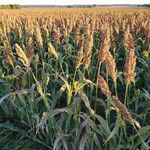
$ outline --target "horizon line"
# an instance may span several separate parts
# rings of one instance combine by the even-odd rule
[[[69,6],[82,5],[95,5],[99,6],[104,5],[150,5],[150,3],[142,3],[144,4],[139,3],[129,4],[131,3],[119,4],[113,4],[115,3],[109,4],[93,4],[95,3],[91,4],[23,4],[13,3],[9,3],[7,4],[0,4],[1,5],[21,5],[19,6],[24,5],[22,6],[27,5],[32,5],[36,6],[40,5],[38,6],[42,5],[53,6]]]

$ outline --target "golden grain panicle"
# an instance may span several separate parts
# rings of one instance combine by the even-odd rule
[[[88,68],[91,62],[92,53],[93,43],[93,33],[89,34],[91,35],[87,35],[87,40],[85,42],[85,51],[83,59],[83,65],[85,69],[89,69]]]
[[[29,59],[27,57],[25,53],[20,46],[16,43],[15,45],[16,55],[17,55],[19,60],[21,61],[24,66],[29,67],[30,65]]]
[[[3,51],[4,57],[5,55],[6,62],[7,64],[13,66],[14,62],[13,54],[12,51],[6,49]]]
[[[57,60],[58,58],[58,54],[55,49],[53,45],[49,42],[48,42],[47,46],[48,44],[48,53],[53,55]]]
[[[104,79],[101,75],[98,75],[98,85],[100,88],[103,94],[107,96],[108,97],[112,96],[111,95],[111,91],[109,90],[109,86],[108,85]]]
[[[132,124],[132,120],[133,120],[131,115],[127,108],[124,104],[122,104],[120,100],[117,100],[119,99],[115,96],[112,96],[112,99],[114,104],[117,108],[121,114],[123,118],[123,120],[127,121],[128,123]]]
[[[105,65],[108,73],[110,75],[114,82],[116,82],[117,76],[116,64],[115,60],[110,52],[108,50],[107,55],[107,56],[104,62]]]
[[[129,85],[130,83],[135,81],[136,71],[135,72],[136,66],[136,57],[134,53],[134,50],[130,50],[128,54],[128,56],[125,63],[124,75],[126,84]]]
[[[109,50],[111,46],[110,34],[110,30],[108,25],[107,24],[105,28],[104,26],[101,30],[101,38],[102,40],[99,51],[98,52],[98,58],[102,63],[106,58],[108,53],[107,53]]]

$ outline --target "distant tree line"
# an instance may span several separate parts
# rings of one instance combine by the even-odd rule
[[[150,4],[145,4],[144,7],[150,7]]]
[[[139,5],[135,4],[130,4],[132,5],[128,4],[124,4],[112,5],[98,5],[94,4],[92,5],[21,5],[21,8],[87,8],[102,7],[148,7],[149,9],[150,5],[150,4]]]
[[[117,6],[122,7],[126,6],[131,7],[150,7],[150,4],[138,5],[134,4],[136,5],[94,5],[96,4],[90,5],[62,5],[64,6],[60,5],[24,5],[14,4],[11,4],[7,5],[0,5],[0,9],[13,9],[28,8],[49,8],[47,7],[51,8],[60,7],[77,8],[81,8],[85,7],[86,8],[101,7],[105,7],[112,6],[110,7],[115,6],[115,7]]]
[[[16,4],[11,4],[9,5],[0,5],[0,9],[20,9],[21,8],[20,5]]]

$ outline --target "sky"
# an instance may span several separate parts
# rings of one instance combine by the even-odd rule
[[[89,4],[150,4],[150,0],[12,0],[14,1],[10,0],[0,0],[0,4],[13,4],[28,5],[66,5],[81,4],[86,4],[84,5]]]

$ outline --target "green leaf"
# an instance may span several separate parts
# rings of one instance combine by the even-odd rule
[[[88,138],[88,136],[86,132],[82,137],[79,145],[79,150],[85,150],[85,144]]]
[[[79,92],[79,96],[80,96],[82,101],[83,101],[85,105],[88,109],[93,116],[95,114],[93,109],[91,108],[90,103],[88,98],[84,92]]]
[[[115,126],[108,138],[106,139],[105,143],[107,143],[110,139],[114,137],[115,133],[116,135],[119,129],[120,125],[120,123],[118,119],[117,118],[115,125]]]

